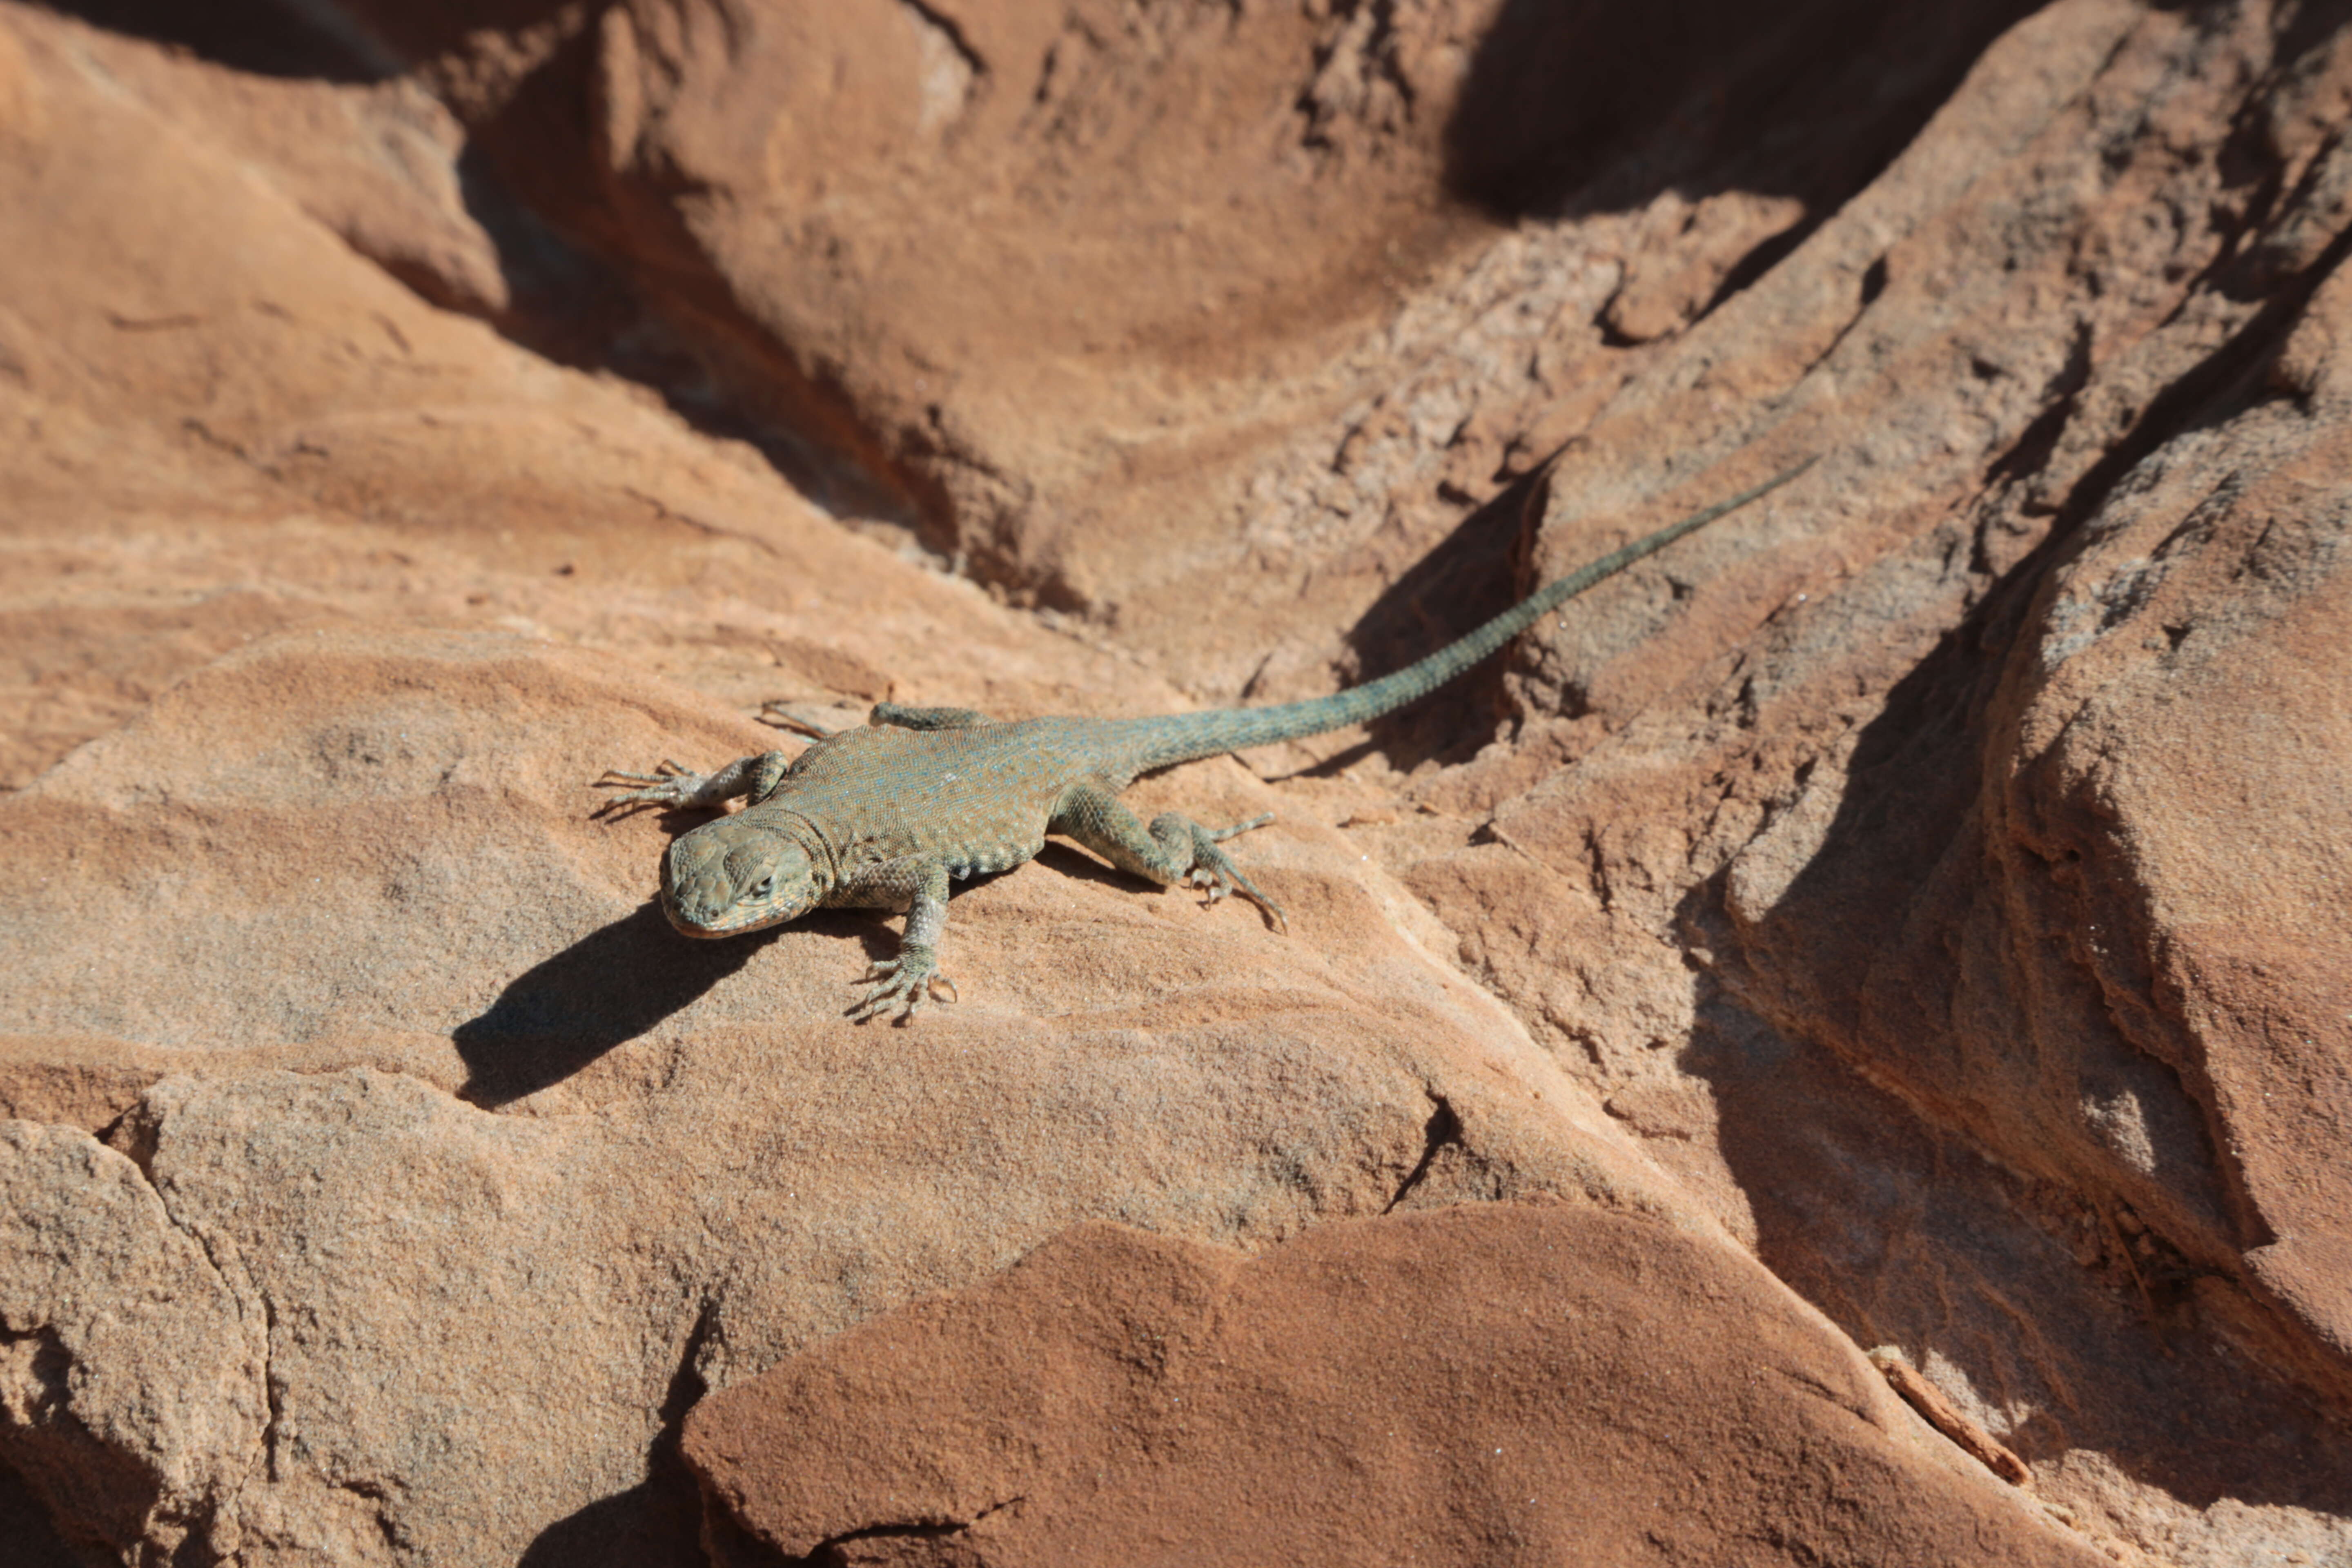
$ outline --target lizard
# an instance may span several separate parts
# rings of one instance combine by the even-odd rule
[[[951,882],[1013,868],[1039,854],[1049,833],[1069,837],[1123,870],[1161,885],[1202,888],[1210,904],[1234,894],[1255,904],[1276,929],[1287,931],[1286,916],[1219,846],[1274,820],[1270,814],[1213,830],[1171,811],[1146,825],[1116,797],[1138,775],[1191,760],[1301,738],[1370,721],[1433,692],[1482,662],[1559,605],[1719,517],[1756,500],[1811,467],[1811,459],[1630,543],[1545,586],[1448,646],[1396,672],[1317,700],[1121,720],[1045,717],[1000,722],[971,710],[877,704],[864,727],[831,732],[768,708],[775,721],[815,737],[797,756],[772,750],[698,774],[666,759],[650,773],[610,770],[592,784],[624,788],[597,808],[744,806],[684,833],[668,846],[660,862],[659,900],[671,925],[689,938],[723,938],[767,929],[825,906],[908,910],[897,956],[875,961],[859,983],[871,987],[848,1013],[858,1023],[897,1012],[905,1024],[929,1000],[957,1001],[955,984],[938,966]]]

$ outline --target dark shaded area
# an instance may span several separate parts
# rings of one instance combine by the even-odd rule
[[[971,1528],[969,1521],[940,1525],[896,1524],[866,1527],[821,1542],[805,1558],[782,1560],[812,1568],[847,1568],[881,1562],[927,1565],[982,1562],[979,1556],[951,1544]]]
[[[476,35],[562,30],[572,36],[591,26],[590,19],[602,5],[582,5],[575,0],[241,0],[285,15],[321,11],[360,19],[381,47],[409,61],[465,49]]]
[[[565,241],[520,203],[488,167],[478,149],[469,144],[459,153],[456,166],[461,201],[493,245],[509,297],[508,306],[491,320],[503,335],[539,354],[574,368],[623,370],[625,361],[646,358],[637,342],[646,333],[641,305],[619,274],[599,259]],[[428,274],[400,279],[429,300],[448,309],[467,310],[468,301],[442,299],[438,279]],[[652,382],[660,374],[677,374],[665,356],[658,356],[630,378]]]
[[[841,1568],[844,1559],[838,1549],[824,1548],[816,1555],[792,1558],[744,1528],[725,1507],[708,1504],[702,1539],[712,1568]]]
[[[1447,183],[1454,194],[1506,218],[1640,206],[1669,186],[1696,195],[1734,188],[1803,198],[1816,223],[1906,146],[1987,46],[2040,0],[1940,0],[1898,7],[1861,0],[1802,0],[1765,7],[1727,0],[1668,0],[1638,7],[1590,0],[1508,0],[1479,44],[1468,82],[1446,133]],[[1776,256],[1742,268],[1752,279]],[[1783,254],[1801,235],[1771,241]]]
[[[708,1561],[699,1545],[700,1518],[697,1494],[690,1475],[673,1478],[653,1479],[585,1506],[542,1530],[518,1561],[518,1568],[702,1568]]]
[[[595,8],[570,0],[398,0],[398,4],[350,3],[346,0],[32,0],[48,10],[78,16],[101,27],[187,48],[200,57],[235,68],[271,75],[373,82],[399,74],[408,63],[466,48],[472,35],[495,31],[515,32],[560,25],[569,16],[573,35],[585,26],[580,18]]]
[[[1721,1152],[1754,1211],[1759,1258],[1863,1342],[1935,1347],[1982,1389],[2002,1388],[2005,1373],[1952,1326],[1942,1270],[2001,1285],[2030,1268],[2042,1279],[2017,1299],[2082,1308],[2045,1313],[2034,1331],[2069,1342],[2104,1374],[2097,1386],[2057,1398],[2010,1441],[2032,1463],[2084,1447],[2109,1455],[2126,1474],[2198,1508],[2227,1499],[2342,1513],[2352,1508],[2352,1434],[2310,1393],[2246,1360],[2202,1310],[2199,1287],[2244,1292],[2170,1248],[2101,1278],[2071,1257],[2039,1257],[2049,1189],[2088,1213],[2113,1213],[2115,1167],[2097,1147],[2030,1141],[1975,1112],[1981,1102],[2011,1102],[2050,1070],[2032,1041],[1987,1024],[1959,907],[1989,853],[1981,806],[1997,758],[2005,668],[2030,636],[2042,587],[2132,469],[2176,437],[2221,424],[2278,392],[2263,374],[2318,285],[2352,256],[2352,230],[2340,233],[2300,269],[2279,268],[2273,241],[2302,221],[2303,192],[2282,193],[2273,172],[2240,156],[2237,175],[2260,219],[2198,285],[2264,303],[2242,330],[2175,378],[2065,494],[2049,498],[2051,534],[1890,690],[1882,710],[1862,729],[1836,813],[1817,851],[1752,934],[1726,914],[1722,875],[1685,897],[1679,923],[1716,956],[1686,1068],[1716,1087]],[[2039,416],[1990,467],[1994,483],[2030,485],[2059,442],[2089,376],[2087,344],[2077,344]],[[1791,1041],[1769,1022],[1813,1021],[1814,1038]],[[2234,1181],[2235,1165],[2217,1158],[2207,1163],[2216,1186]]]
[[[647,1478],[636,1486],[597,1500],[543,1529],[519,1561],[518,1568],[702,1568],[709,1560],[701,1548],[701,1512],[698,1484],[681,1452],[681,1433],[686,1415],[709,1390],[696,1365],[714,1327],[715,1309],[706,1301],[688,1336],[659,1412],[660,1426],[646,1451]]]
[[[1439,1156],[1448,1149],[1462,1146],[1464,1130],[1459,1117],[1446,1097],[1431,1092],[1432,1110],[1423,1127],[1423,1149],[1416,1163],[1399,1184],[1381,1212],[1391,1214],[1423,1184]]]
[[[2219,425],[2274,393],[2264,388],[2263,379],[2318,288],[2352,255],[2352,227],[2337,233],[2318,258],[2303,269],[2261,287],[2267,300],[2246,324],[2197,364],[2173,379],[2069,493],[2059,513],[2071,528],[2088,519],[2133,468],[2178,435]],[[2252,298],[2273,263],[2267,247],[2257,242],[2237,268],[2216,278],[2216,286],[2241,298]],[[2282,228],[2297,215],[2291,207]]]
[[[491,321],[504,334],[533,352],[575,368],[605,368],[656,386],[692,375],[684,355],[649,331],[638,301],[616,271],[557,235],[507,190],[475,147],[467,148],[457,163],[461,198],[497,249],[510,303]],[[267,76],[358,86],[388,80],[406,71],[417,37],[384,38],[343,6],[288,0],[36,0],[47,8],[113,32],[139,37],[229,69]],[[382,262],[404,285],[441,308],[479,314],[480,301],[463,297],[428,266]],[[496,6],[475,6],[477,26],[491,22]],[[444,41],[452,47],[461,40],[453,13]]]
[[[45,8],[111,31],[144,37],[232,68],[268,76],[355,83],[376,82],[398,74],[401,65],[377,41],[329,6],[299,7],[276,0],[34,0]]]
[[[2342,232],[2301,272],[2274,282],[2265,304],[2237,332],[2173,379],[2063,498],[2053,498],[2049,537],[2001,578],[1917,666],[1891,688],[1882,710],[1863,728],[1847,771],[1847,786],[1822,847],[1775,907],[1755,945],[1780,963],[1768,983],[1843,1033],[1857,1028],[1866,1007],[1894,1005],[1858,953],[1887,959],[1906,931],[1912,945],[1900,963],[1912,1056],[1903,1065],[1917,1085],[1949,1084],[1964,1094],[1963,1064],[1948,1056],[1958,970],[1949,961],[1919,968],[1934,944],[1910,926],[1941,865],[1979,830],[1975,815],[2001,676],[2048,574],[2074,552],[2079,533],[2133,468],[2176,437],[2224,422],[2269,395],[2263,374],[2319,284],[2352,255],[2352,230]],[[2047,394],[2051,405],[1991,466],[1988,479],[2028,483],[2057,445],[2088,375],[2088,344],[2081,342]],[[1685,919],[1711,931],[1710,947],[1731,953],[1744,945],[1721,914],[1721,878],[1695,891]],[[2240,265],[2263,267],[2258,243]]]
[[[0,1463],[0,1563],[8,1568],[85,1568],[102,1560],[95,1550],[85,1558],[68,1544],[24,1479],[14,1468]]]
[[[1996,483],[2012,483],[2030,479],[2046,465],[2077,408],[2077,398],[2090,382],[2092,342],[2088,325],[2078,324],[2067,360],[2053,381],[2042,391],[2047,404],[1988,471],[1988,478]]]
[[[582,1070],[608,1051],[644,1034],[699,998],[772,942],[776,930],[723,941],[692,941],[673,930],[656,902],[650,900],[635,912],[592,933],[511,982],[488,1011],[457,1028],[452,1037],[470,1074],[461,1094],[477,1104],[495,1107],[542,1089]]]
[[[1384,591],[1346,636],[1354,666],[1345,684],[1351,686],[1402,669],[1474,630],[1517,603],[1548,486],[1541,472],[1521,477],[1477,509]],[[1433,696],[1371,721],[1368,740],[1307,771],[1319,775],[1337,773],[1372,751],[1386,753],[1399,769],[1409,770],[1433,759],[1450,765],[1467,761],[1492,740],[1510,711],[1504,690],[1507,652],[1475,668]]]
[[[605,213],[589,125],[590,8],[545,0],[502,0],[464,5],[350,5],[288,0],[47,0],[50,9],[247,73],[347,84],[375,83],[466,55],[478,33],[546,29],[551,50],[504,100],[481,110],[457,164],[461,200],[493,245],[509,299],[494,311],[425,264],[376,258],[401,283],[435,306],[478,316],[520,347],[571,368],[611,374],[654,390],[677,416],[706,435],[749,444],[811,501],[834,512],[912,521],[915,510],[896,480],[876,480],[891,468],[841,410],[838,394],[815,388],[726,298],[674,301],[661,313],[611,256],[626,256],[650,232],[691,247],[667,209],[642,201],[626,212]],[[569,236],[544,219],[541,211],[595,214],[600,231]]]
[[[919,525],[930,519],[932,542],[951,549],[950,534],[937,525],[949,506],[935,482],[905,469],[860,414],[835,372],[809,364],[747,311],[730,284],[714,271],[679,208],[689,189],[651,169],[615,180],[603,152],[595,9],[548,0],[492,0],[492,4],[367,4],[359,7],[404,57],[418,61],[464,61],[485,34],[530,32],[546,51],[498,100],[467,107],[468,203],[495,192],[509,222],[528,214],[535,246],[551,242],[573,253],[567,268],[590,267],[618,309],[596,336],[598,353],[572,362],[613,372],[655,389],[682,418],[708,434],[750,443],[799,491],[824,510]],[[534,262],[475,210],[499,245],[502,267],[528,269]],[[536,342],[500,323],[529,348]]]
[[[470,141],[457,161],[461,199],[493,245],[509,299],[505,309],[483,318],[504,336],[534,353],[575,369],[608,373],[655,391],[673,413],[703,435],[749,445],[801,494],[825,510],[886,519],[904,511],[903,500],[802,434],[792,413],[761,390],[761,372],[727,363],[719,343],[757,342],[758,330],[747,322],[705,331],[690,342],[606,256],[623,252],[617,240],[593,247],[562,234],[520,196],[479,140]],[[453,297],[437,276],[392,268],[404,284],[442,308],[467,310],[472,302]],[[518,178],[534,179],[537,173],[517,170]]]
[[[1675,0],[1649,8],[1556,0],[1509,0],[1481,41],[1463,96],[1446,130],[1447,182],[1452,193],[1508,220],[1638,208],[1669,187],[1696,197],[1733,189],[1796,196],[1806,205],[1802,220],[1762,242],[1730,268],[1705,310],[1738,295],[1797,247],[1906,147],[1992,40],[2036,7],[2038,0],[1946,0],[1914,7],[1885,7],[1852,0],[1811,0],[1780,7],[1740,6],[1727,0]],[[1347,637],[1360,679],[1412,663],[1508,607],[1521,592],[1541,498],[1522,477],[1479,508],[1384,593]],[[1370,743],[1328,760],[1317,773],[1341,769],[1373,749],[1387,752],[1400,768],[1467,762],[1510,716],[1501,658],[1466,676],[1442,697],[1375,722]],[[1864,279],[1864,308],[1885,285],[1883,265]]]
[[[1093,853],[1060,840],[1049,840],[1033,863],[1049,868],[1057,875],[1131,893],[1155,891],[1154,885],[1145,879],[1128,874],[1094,857]],[[968,886],[978,888],[1001,876],[1014,874],[1010,870],[974,879]]]
[[[1759,1260],[1864,1346],[1895,1344],[1918,1364],[1930,1352],[1958,1365],[1976,1388],[2036,1405],[2035,1413],[2003,1439],[2032,1466],[2047,1465],[2081,1447],[2105,1454],[2131,1478],[2200,1510],[2229,1499],[2251,1506],[2296,1506],[2339,1517],[2352,1508],[2352,1443],[2340,1422],[2304,1390],[2263,1373],[2198,1320],[2192,1271],[2144,1261],[2144,1292],[2119,1268],[2078,1264],[2048,1202],[2052,1191],[1985,1157],[1973,1143],[1860,1075],[1823,1046],[1789,1040],[1706,979],[1697,1028],[1681,1065],[1712,1085],[1719,1116],[1718,1146],[1751,1210]],[[2029,1340],[2055,1346],[2094,1375],[2042,1390],[2021,1388],[1980,1353],[1985,1323],[2005,1323],[2019,1303],[2032,1303]],[[2034,1353],[2019,1356],[2030,1377]]]
[[[1719,976],[1732,995],[1767,1016],[1819,1019],[1827,1039],[1900,1038],[1905,1054],[1871,1068],[1895,1075],[1908,1096],[1931,1106],[1947,1125],[1969,1125],[1969,1102],[1994,1091],[1987,1061],[1963,1059],[1961,939],[1936,908],[1984,854],[1979,805],[2006,665],[2030,629],[2032,608],[2048,574],[2075,552],[2079,533],[2130,470],[2168,440],[2241,413],[2260,392],[2260,374],[2317,283],[2352,249],[2352,231],[2206,360],[2181,374],[2059,502],[2048,538],[1993,584],[1966,617],[1889,690],[1882,710],[1860,731],[1837,811],[1817,851],[1750,939],[1736,930],[1723,910],[1723,874],[1692,890],[1681,909],[1682,924],[1720,956]],[[2084,375],[2072,363],[2048,391],[2052,405],[1992,466],[1991,478],[2027,481],[2060,438]],[[2041,1068],[2024,1060],[2014,1065],[2018,1084],[2032,1082]],[[2064,1160],[2063,1150],[2011,1151],[2012,1156]]]
[[[461,199],[495,248],[509,298],[506,309],[484,318],[504,336],[534,353],[572,368],[614,374],[656,392],[673,413],[703,435],[749,445],[801,494],[831,511],[888,518],[905,510],[896,493],[878,490],[856,470],[803,436],[790,412],[759,391],[760,374],[725,363],[716,343],[756,341],[756,328],[739,322],[740,332],[703,331],[691,342],[608,256],[626,251],[616,237],[593,245],[562,234],[521,198],[481,139],[470,140],[457,162]],[[419,295],[446,309],[468,310],[471,302],[449,297],[440,279],[428,273],[412,276],[395,268],[394,274]],[[564,79],[542,69],[508,115],[543,119],[555,112],[534,99]],[[502,163],[525,183],[541,178],[540,168],[521,169],[510,154]],[[559,149],[543,148],[545,165],[568,166]]]

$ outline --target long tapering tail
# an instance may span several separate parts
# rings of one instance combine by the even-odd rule
[[[1739,494],[1712,505],[1615,551],[1552,583],[1454,642],[1400,671],[1330,696],[1282,705],[1215,710],[1125,721],[1142,732],[1136,737],[1143,742],[1138,771],[1301,737],[1369,721],[1427,695],[1496,652],[1544,615],[1572,597],[1701,527],[1759,499],[1800,475],[1816,459],[1811,458]]]

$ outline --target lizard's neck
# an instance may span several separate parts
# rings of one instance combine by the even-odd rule
[[[841,853],[815,819],[792,808],[781,798],[790,787],[789,780],[781,791],[757,805],[759,812],[767,824],[792,839],[807,857],[814,875],[820,885],[820,895],[839,884],[843,872]]]

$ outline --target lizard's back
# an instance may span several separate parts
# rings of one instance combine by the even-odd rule
[[[1063,832],[1119,868],[1165,887],[1186,885],[1250,899],[1279,927],[1281,910],[1244,877],[1220,844],[1271,820],[1269,815],[1213,830],[1171,811],[1143,823],[1115,797],[1138,774],[1190,760],[1324,733],[1376,718],[1443,687],[1583,589],[1797,476],[1811,460],[1622,547],[1556,581],[1443,648],[1397,672],[1329,696],[1269,706],[1117,720],[1046,718],[999,724],[964,710],[877,707],[868,728],[824,738],[790,763],[777,752],[742,758],[706,777],[666,762],[655,774],[608,773],[604,782],[634,786],[612,803],[713,805],[748,798],[747,809],[685,834],[664,858],[663,905],[673,924],[690,936],[728,936],[790,921],[817,904],[908,908],[908,922],[898,957],[875,961],[871,990],[852,1016],[916,1011],[947,981],[937,966],[951,879],[1010,868],[1037,855],[1049,830]]]
[[[817,742],[804,752],[776,793],[751,811],[774,807],[807,818],[849,864],[911,857],[940,858],[957,879],[1008,868],[1034,858],[1043,847],[1048,823],[1066,786],[1092,772],[1094,748],[1085,742],[1090,721],[1064,718],[1044,718],[952,729],[914,730],[886,726],[853,729]]]

